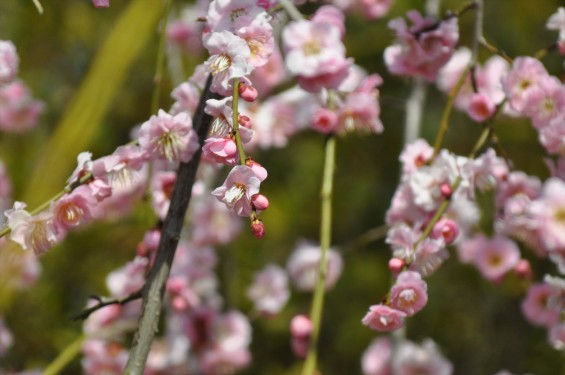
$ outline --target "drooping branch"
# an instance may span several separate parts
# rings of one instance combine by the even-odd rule
[[[103,300],[97,296],[91,296],[91,298],[97,300],[98,303],[70,317],[70,319],[75,321],[87,319],[91,314],[100,309],[107,306],[117,304],[124,305],[130,302],[142,298],[142,289],[141,289],[123,298],[115,299]]]
[[[180,163],[177,173],[177,177],[168,212],[163,224],[160,241],[156,256],[154,265],[150,271],[145,285],[143,289],[143,309],[137,328],[124,374],[133,375],[142,374],[154,336],[157,331],[160,314],[162,310],[166,282],[169,276],[171,268],[183,225],[186,212],[190,201],[191,193],[202,151],[200,146],[189,163]],[[205,114],[204,109],[206,101],[214,95],[210,93],[211,76],[209,76],[201,96],[199,104],[193,118],[193,126],[198,135],[200,145],[202,146],[209,129],[212,119],[209,115]]]

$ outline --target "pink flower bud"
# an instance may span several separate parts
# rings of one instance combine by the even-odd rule
[[[452,244],[458,236],[459,232],[458,225],[453,220],[447,219],[440,219],[434,226],[432,231],[431,236],[435,239],[443,237],[444,240],[447,246],[448,245]]]
[[[255,194],[252,198],[252,203],[253,205],[256,210],[262,211],[268,208],[269,204],[268,200],[264,195],[260,194]]]
[[[336,113],[325,108],[321,108],[315,113],[313,123],[313,128],[319,132],[326,134],[333,132],[337,128],[338,122],[338,118]]]
[[[397,258],[391,258],[389,261],[388,265],[391,272],[395,274],[396,274],[400,273],[405,266],[405,264],[404,260]]]
[[[248,102],[254,102],[257,98],[258,94],[256,89],[253,86],[247,85],[244,83],[240,83],[239,86],[239,94],[242,99]]]
[[[238,124],[246,128],[250,129],[252,126],[251,120],[248,116],[239,114],[241,115],[238,116]]]
[[[251,229],[252,234],[259,239],[263,238],[265,234],[265,226],[263,222],[259,219],[254,219],[251,223],[250,227]]]
[[[520,259],[516,265],[514,269],[517,275],[522,278],[527,279],[531,279],[533,275],[532,269],[529,261],[525,259]]]
[[[445,183],[443,184],[441,184],[440,189],[441,194],[446,198],[449,198],[453,192],[451,187],[449,184]]]
[[[468,111],[469,116],[474,120],[478,122],[481,122],[485,121],[493,115],[496,109],[496,105],[486,94],[482,93],[476,93],[471,96]]]
[[[303,315],[297,315],[292,318],[290,325],[291,334],[293,338],[305,339],[309,338],[313,328],[311,320],[307,316]]]

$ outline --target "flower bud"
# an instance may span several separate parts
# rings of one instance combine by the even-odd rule
[[[247,85],[244,83],[240,83],[238,88],[240,97],[244,100],[248,102],[254,102],[257,98],[258,94],[256,89],[253,86]]]
[[[388,266],[390,270],[393,274],[397,274],[400,273],[405,266],[405,264],[404,260],[397,258],[391,258],[389,261]]]
[[[250,129],[252,126],[251,120],[248,116],[240,114],[238,117],[238,124],[246,128]]]
[[[432,230],[431,237],[437,239],[443,237],[444,240],[447,246],[451,244],[457,239],[459,233],[459,229],[457,224],[453,220],[447,219],[440,219],[434,226]]]
[[[253,219],[250,226],[252,234],[259,239],[263,238],[265,234],[265,226],[263,222],[259,219]]]
[[[313,328],[311,320],[307,316],[303,315],[295,315],[291,321],[290,326],[290,331],[293,338],[306,339],[310,337]]]
[[[531,279],[533,275],[530,262],[528,260],[524,259],[520,259],[516,265],[514,269],[517,275],[521,278],[527,279]]]
[[[326,134],[334,132],[337,127],[338,123],[338,118],[335,112],[329,110],[325,108],[321,108],[314,114],[313,124],[313,128],[319,132]]]
[[[444,183],[440,185],[440,191],[443,197],[448,198],[450,197],[453,192],[453,191],[450,185],[446,183]]]
[[[260,194],[256,194],[252,196],[252,201],[253,207],[257,210],[262,211],[268,208],[269,204],[268,200],[264,195]]]

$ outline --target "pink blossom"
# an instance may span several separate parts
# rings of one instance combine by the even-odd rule
[[[535,224],[536,230],[544,245],[549,251],[561,251],[565,250],[565,201],[563,197],[565,197],[565,182],[556,178],[550,178],[544,183],[541,197],[532,202],[529,207],[529,211]]]
[[[109,181],[112,186],[123,185],[130,185],[135,178],[135,175],[139,173],[146,164],[148,160],[147,155],[138,145],[126,145],[124,146],[120,146],[109,156],[95,161],[92,170],[94,177],[100,180],[107,173]],[[101,163],[101,167],[97,165]]]
[[[184,111],[186,112],[193,113],[197,107],[200,95],[200,91],[198,87],[194,84],[190,82],[183,82],[172,91],[171,96],[175,101],[171,108],[170,113],[173,114],[177,114]]]
[[[241,28],[254,24],[261,23],[265,23],[270,19],[263,7],[257,5],[255,1],[239,0],[215,0],[210,3],[207,15],[207,21],[209,26],[212,31],[222,31],[226,30],[235,32]]]
[[[4,85],[0,85],[0,130],[17,133],[23,133],[35,127],[39,117],[43,111],[44,107],[44,103],[33,99],[29,90],[23,82],[16,80],[8,84]]]
[[[495,112],[496,108],[495,104],[486,94],[480,93],[475,94],[471,95],[468,111],[469,116],[475,121],[479,122],[483,122],[490,118]]]
[[[211,36],[205,41],[205,46],[208,50],[211,56],[205,63],[208,70],[212,74],[213,78],[212,87],[214,91],[224,95],[231,95],[231,83],[232,79],[246,76],[253,70],[253,66],[249,63],[248,59],[251,53],[247,42],[241,38],[228,31],[222,31],[220,32],[213,32]]]
[[[461,249],[466,249],[467,253],[472,255],[467,255],[479,270],[485,279],[496,282],[500,280],[507,272],[512,270],[517,264],[520,259],[520,252],[516,244],[511,240],[503,236],[499,235],[489,239],[481,235],[477,235],[472,239],[466,241],[466,243],[461,245]]]
[[[255,274],[253,283],[248,290],[247,295],[254,303],[255,309],[259,312],[268,316],[277,314],[283,308],[290,297],[290,293],[288,287],[288,276],[282,267],[273,264],[265,266],[260,272]]]
[[[419,346],[409,341],[403,341],[398,348],[393,361],[393,373],[400,375],[426,374],[443,375],[451,375],[453,372],[453,365],[441,355],[435,343],[431,340],[427,339]]]
[[[193,131],[191,118],[188,114],[183,112],[173,116],[160,109],[158,115],[152,117],[142,125],[139,134],[139,144],[144,151],[153,158],[159,160],[165,160],[179,162],[186,162],[190,161],[194,153],[199,147],[198,139],[196,133]]]
[[[206,139],[202,151],[202,159],[226,165],[230,165],[232,166],[237,165],[239,161],[239,157],[236,142],[230,136],[221,138],[211,137]]]
[[[554,118],[547,124],[539,130],[539,139],[541,143],[546,149],[548,153],[552,154],[565,155],[565,113],[561,113],[555,118]]]
[[[308,241],[300,240],[297,243],[293,252],[288,259],[286,267],[292,281],[298,290],[303,291],[310,291],[314,289],[318,275],[319,265],[321,257],[321,248],[316,244]],[[327,256],[328,265],[325,283],[326,290],[333,287],[340,275],[343,267],[343,262],[340,254],[333,249],[329,249]]]
[[[300,86],[310,92],[317,92],[322,88],[337,88],[348,75],[352,61],[345,59],[345,48],[341,41],[341,32],[334,22],[324,22],[320,20],[316,22],[303,20],[289,23],[285,28],[282,35],[284,48],[286,52],[286,65],[291,73],[298,76]]]
[[[523,314],[533,324],[543,326],[549,328],[555,325],[559,320],[560,311],[549,306],[548,305],[549,300],[555,293],[554,289],[549,285],[545,283],[536,283],[529,288],[526,296],[521,305]]]
[[[365,17],[370,20],[378,19],[383,17],[387,15],[390,9],[394,2],[394,0],[361,0],[359,1],[361,8],[362,12]]]
[[[418,139],[412,143],[406,145],[404,149],[400,155],[399,159],[402,163],[402,168],[405,175],[413,172],[423,166],[430,161],[434,153],[434,149],[423,139]]]
[[[491,189],[504,183],[509,177],[509,168],[506,162],[503,158],[497,156],[495,151],[493,149],[489,148],[477,158],[466,165],[468,168],[473,180],[473,184],[478,188],[483,191]]]
[[[406,271],[399,274],[395,283],[390,292],[390,307],[405,312],[408,316],[412,316],[421,310],[427,303],[428,298],[427,293],[427,284],[423,281],[421,276],[419,273],[411,271]]]
[[[459,229],[456,222],[449,219],[443,218],[438,221],[434,226],[431,235],[434,238],[438,238],[442,237],[446,244],[446,245],[450,245],[456,240],[459,234]]]
[[[93,5],[97,8],[106,8],[110,6],[110,0],[92,0]]]
[[[152,176],[151,185],[151,204],[157,216],[161,219],[165,218],[169,209],[170,202],[177,177],[176,172],[170,171],[161,171],[156,173]]]
[[[64,233],[71,229],[85,224],[93,219],[95,207],[96,207],[96,199],[88,187],[83,185],[75,189],[69,194],[65,195],[55,202],[52,202],[51,207],[53,224],[57,231]]]
[[[370,91],[358,90],[348,95],[343,105],[338,111],[340,129],[347,132],[350,132],[355,130],[366,131],[377,134],[381,133],[384,129],[379,117],[381,110],[378,100],[378,90],[373,88]]]
[[[177,45],[186,53],[192,55],[199,55],[203,53],[202,34],[205,25],[197,19],[206,15],[208,5],[208,1],[196,1],[195,4],[184,4],[179,18],[170,22],[167,28],[167,39],[173,44]]]
[[[364,352],[361,361],[363,375],[391,375],[392,373],[391,365],[392,353],[392,345],[390,339],[386,337],[381,337],[374,339]]]
[[[565,86],[555,77],[547,75],[548,76],[541,76],[528,91],[528,95],[524,103],[523,113],[531,118],[534,126],[539,129],[549,124],[555,118],[565,113]]]
[[[389,27],[396,32],[396,44],[386,48],[384,54],[385,62],[391,73],[399,75],[421,76],[431,82],[435,80],[439,70],[451,57],[459,37],[457,19],[453,18],[439,23],[438,27],[428,31],[421,31],[433,24],[435,20],[428,18],[423,18],[418,11],[413,10],[408,12],[407,16],[414,24],[409,28],[404,19],[398,18],[389,22]]]
[[[325,108],[320,108],[315,114],[312,127],[316,130],[321,133],[331,133],[337,128],[338,122],[338,118],[335,112]]]
[[[260,181],[259,179],[250,167],[240,165],[233,168],[230,172],[223,185],[215,189],[212,193],[218,200],[222,202],[231,210],[240,216],[250,216],[252,212],[252,207],[251,202],[252,196],[259,192]]]
[[[248,26],[237,29],[236,35],[245,40],[249,48],[250,52],[248,59],[248,63],[253,66],[254,69],[265,65],[269,60],[270,55],[274,52],[275,45],[272,26],[267,22],[256,22]]]
[[[546,69],[540,61],[531,57],[519,57],[513,60],[512,68],[502,80],[503,88],[509,100],[510,105],[512,109],[520,113],[524,110],[529,95],[533,89],[541,79],[548,76]]]
[[[7,225],[10,229],[9,239],[17,243],[25,250],[33,250],[36,255],[41,255],[50,249],[58,240],[52,220],[53,216],[52,212],[46,211],[34,216],[25,210],[26,206],[23,202],[15,202],[13,208],[5,211],[4,214],[7,218]]]
[[[382,332],[389,332],[394,331],[400,328],[404,325],[404,319],[407,315],[403,312],[382,304],[370,306],[369,311],[362,320],[362,323],[372,329]]]
[[[0,40],[0,85],[6,84],[14,80],[18,73],[19,59],[14,44],[10,41]]]

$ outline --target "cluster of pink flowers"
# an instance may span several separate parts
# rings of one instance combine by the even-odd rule
[[[423,373],[421,374],[449,375],[453,373],[453,367],[449,361],[441,355],[436,345],[431,339],[426,339],[420,346],[408,340],[402,340],[398,343],[394,343],[395,346],[393,350],[393,344],[390,338],[381,337],[373,340],[362,356],[362,370],[364,375],[412,374]]]
[[[491,57],[481,66],[477,65],[473,71],[476,88],[475,93],[471,80],[471,73],[468,72],[464,82],[456,98],[455,104],[461,110],[466,112],[472,120],[482,122],[488,119],[495,113],[496,107],[501,104],[506,97],[502,85],[502,79],[507,73],[509,69],[509,64],[502,58],[496,55]],[[461,47],[456,51],[448,62],[440,69],[437,79],[437,85],[443,92],[448,93],[453,89],[461,75],[469,65],[471,58],[471,51],[465,47]],[[505,112],[510,113],[509,108]]]
[[[17,78],[19,66],[19,58],[14,44],[10,41],[0,40],[0,130],[8,132],[17,133],[25,132],[35,127],[39,116],[42,112],[44,106],[42,102],[33,99],[29,90],[23,82]]]
[[[394,74],[416,77],[422,77],[431,82],[435,80],[440,69],[451,57],[459,38],[457,18],[451,18],[439,22],[432,18],[425,18],[417,11],[413,10],[408,12],[407,16],[413,24],[410,28],[404,19],[400,18],[389,21],[389,27],[396,32],[397,43],[386,48],[384,54],[385,62],[390,72]]]

